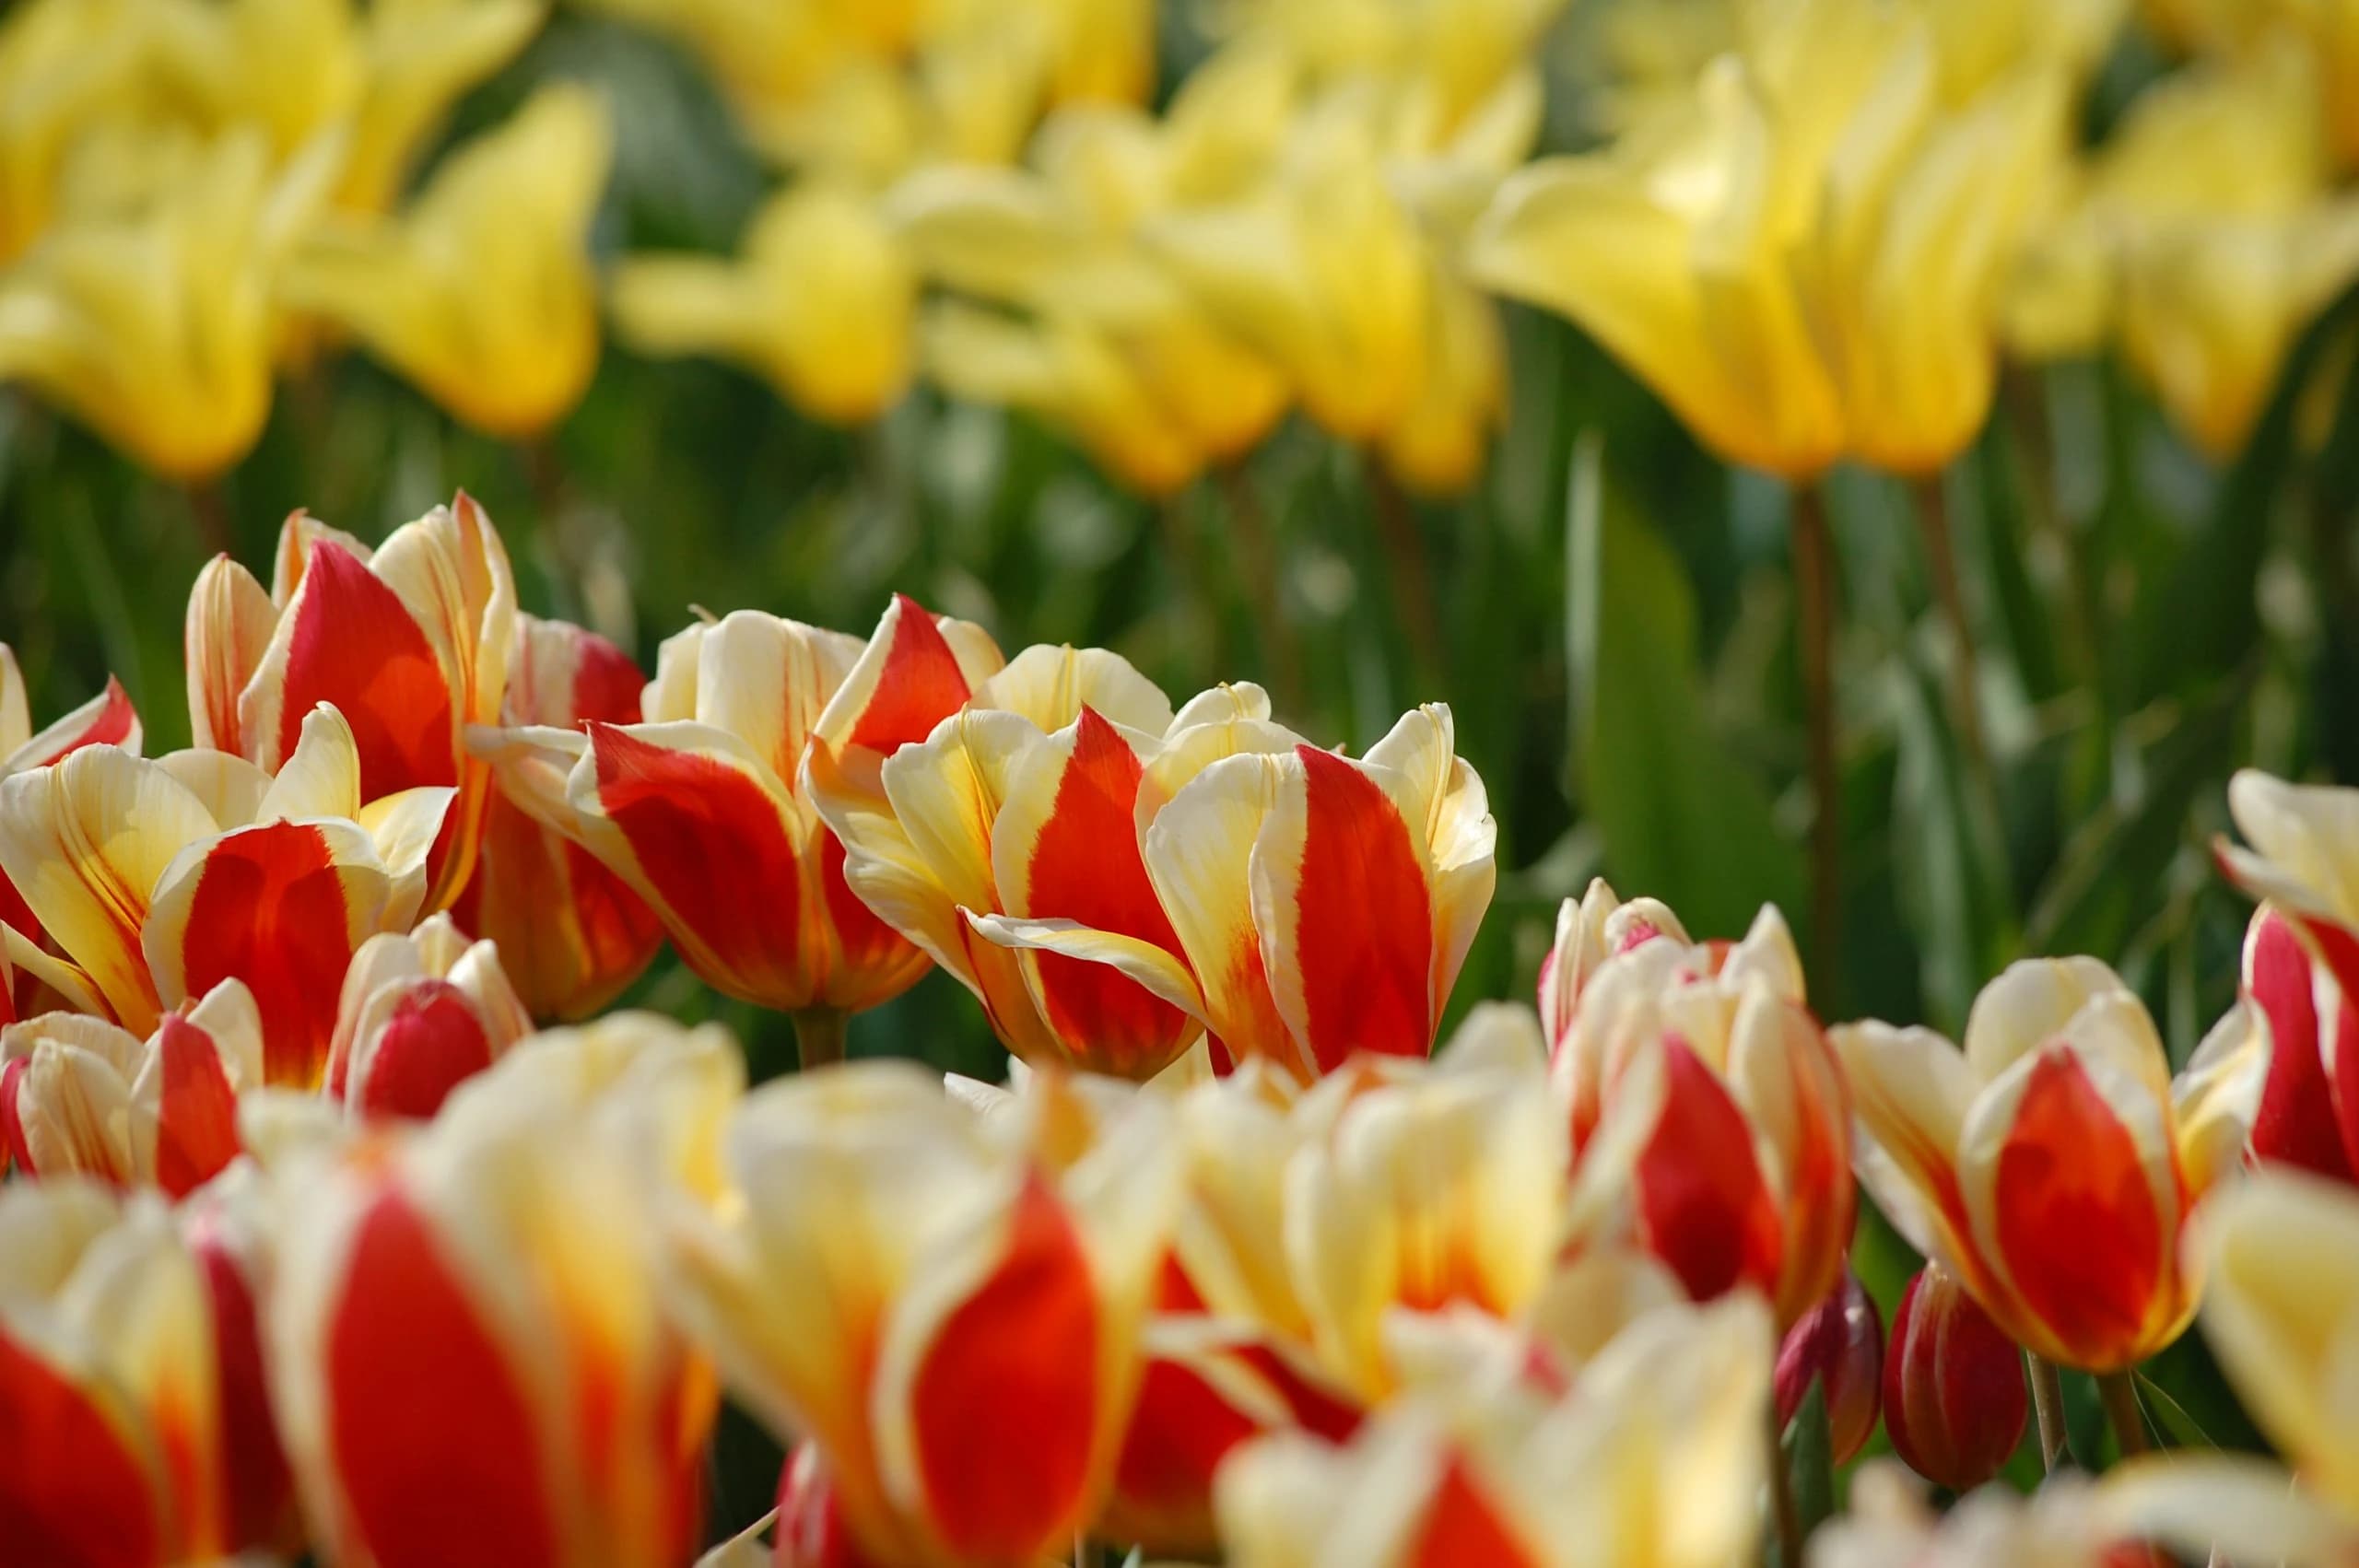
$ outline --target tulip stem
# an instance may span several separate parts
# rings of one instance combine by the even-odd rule
[[[192,482],[186,486],[185,496],[201,541],[205,549],[217,555],[229,556],[235,554],[234,528],[230,512],[218,478]]]
[[[1980,718],[1978,672],[1975,643],[1957,565],[1947,497],[1942,475],[1936,474],[1920,478],[1913,486],[1924,554],[1934,590],[1953,641],[1951,666],[1953,714],[1968,765],[1978,778],[1988,779],[1989,762]]]
[[[817,1068],[840,1064],[844,1059],[849,1014],[841,1009],[813,1007],[791,1013],[796,1036],[801,1071],[809,1071]]]
[[[1828,1003],[1835,1000],[1830,978],[1840,972],[1841,904],[1841,799],[1833,668],[1835,574],[1832,544],[1820,492],[1815,486],[1803,486],[1793,491],[1791,522],[1798,632],[1807,730],[1809,774],[1813,798],[1812,849],[1813,868],[1812,933],[1815,959]]]
[[[1803,1533],[1784,1445],[1784,1422],[1779,1420],[1775,1400],[1769,1401],[1767,1457],[1770,1473],[1769,1485],[1779,1568],[1801,1568],[1802,1562]]]
[[[1376,452],[1362,453],[1363,468],[1387,558],[1387,568],[1397,614],[1426,679],[1438,678],[1442,672],[1441,647],[1426,545],[1412,503]]]
[[[2044,1471],[2052,1473],[2065,1459],[2067,1438],[2060,1376],[2055,1365],[2035,1352],[2026,1352],[2032,1397],[2036,1416]]]
[[[1230,517],[1231,529],[1243,556],[1248,594],[1281,713],[1291,721],[1300,721],[1309,717],[1301,711],[1304,696],[1301,649],[1284,608],[1282,561],[1266,514],[1242,462],[1232,461],[1219,466],[1218,478]]]
[[[2125,1459],[2145,1453],[2151,1448],[2133,1380],[2134,1373],[2127,1369],[2097,1376],[2095,1384],[2117,1441],[2119,1457]]]

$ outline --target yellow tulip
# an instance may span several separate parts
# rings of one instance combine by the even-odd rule
[[[0,381],[23,381],[142,464],[171,478],[202,481],[239,460],[260,435],[271,400],[272,292],[284,257],[333,176],[332,147],[317,147],[274,177],[262,133],[244,129],[199,146],[183,135],[158,135],[118,144],[118,168],[135,165],[135,190],[77,193],[69,175],[66,210],[35,247],[0,279]]]
[[[604,188],[612,149],[610,120],[601,100],[582,87],[557,85],[542,88],[507,124],[463,146],[440,167],[407,211],[388,218],[353,217],[323,224],[292,257],[286,288],[290,302],[338,323],[459,419],[497,436],[521,439],[537,435],[570,410],[587,386],[599,351],[593,280],[587,251],[587,229]]]
[[[1743,52],[1714,62],[1676,123],[1648,123],[1601,155],[1543,160],[1507,182],[1472,246],[1477,281],[1571,317],[1656,390],[1706,444],[1724,458],[1792,477],[1810,477],[1847,455],[1899,473],[1937,470],[1971,439],[1987,413],[1996,372],[1993,312],[2001,273],[2061,151],[2066,99],[2060,70],[2040,62],[2012,69],[1961,107],[1942,103],[1938,41],[1922,12],[1855,0],[1760,0],[1747,8]]]
[[[2071,205],[2028,246],[2010,284],[2004,322],[2012,347],[2034,358],[2090,352],[2113,336],[2179,427],[2206,453],[2223,458],[2241,447],[2302,324],[2359,271],[2359,199],[2334,193],[2318,125],[2318,89],[2309,64],[2298,50],[2281,46],[2238,61],[2202,63],[2148,89],[2087,165]]]
[[[58,177],[73,138],[93,107],[119,93],[136,63],[135,37],[122,0],[30,0],[0,24],[0,263],[6,263],[28,248],[49,220]]]
[[[769,380],[789,402],[816,418],[846,426],[872,420],[899,402],[910,378],[918,279],[913,265],[874,203],[851,188],[811,180],[773,196],[756,216],[738,260],[689,256],[640,256],[625,262],[615,281],[611,301],[619,334],[639,351],[661,356],[712,354],[742,364]]]

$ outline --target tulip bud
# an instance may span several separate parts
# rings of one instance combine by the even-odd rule
[[[1884,1410],[1886,1430],[1895,1450],[1915,1471],[1961,1492],[1987,1481],[2006,1462],[2023,1434],[2028,1409],[2021,1352],[1947,1270],[1931,1262],[1909,1283],[1896,1311],[1884,1373]]]
[[[488,941],[468,944],[449,918],[437,915],[408,934],[381,933],[361,945],[346,977],[327,1070],[327,1086],[358,1114],[431,1117],[456,1083],[486,1068],[531,1030],[531,1022],[501,971],[497,950]]]
[[[1875,1427],[1884,1370],[1883,1327],[1874,1304],[1856,1276],[1847,1271],[1838,1289],[1799,1319],[1785,1336],[1776,1365],[1774,1388],[1780,1428],[1792,1420],[1814,1383],[1823,1387],[1836,1464],[1849,1460],[1865,1444]]]

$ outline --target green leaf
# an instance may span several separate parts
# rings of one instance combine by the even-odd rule
[[[1700,689],[1695,596],[1681,564],[1652,526],[1605,493],[1601,439],[1590,432],[1576,445],[1567,507],[1567,627],[1573,772],[1578,798],[1602,839],[1606,871],[1625,895],[1651,895],[1668,901],[1698,935],[1741,933],[1764,901],[1798,912],[1806,883],[1800,847],[1776,825],[1763,784],[1737,763],[1708,724]]]
[[[1960,746],[1940,684],[1920,649],[1912,642],[1888,670],[1898,722],[1899,768],[1895,781],[1893,850],[1901,905],[1921,939],[1923,987],[1932,1023],[1954,1032],[1962,1025],[1978,986],[2010,955],[2015,941],[2013,891],[1997,813]]]
[[[1780,1441],[1780,1459],[1785,1468],[1801,1536],[1804,1539],[1836,1511],[1831,1423],[1822,1381],[1814,1378],[1797,1411],[1787,1425]]]
[[[2219,1446],[2187,1410],[2160,1383],[2142,1369],[2134,1374],[2148,1425],[2160,1431],[2174,1447],[2198,1447],[2216,1450]]]

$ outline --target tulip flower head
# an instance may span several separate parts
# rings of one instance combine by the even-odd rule
[[[1011,1115],[981,1116],[911,1064],[877,1060],[775,1080],[749,1097],[729,1136],[728,1169],[737,1195],[715,1218],[675,1226],[673,1272],[734,1393],[777,1433],[804,1435],[823,1453],[845,1521],[863,1553],[881,1563],[1015,1564],[1066,1549],[1101,1501],[1135,1394],[1139,1330],[1180,1188],[1165,1108],[1145,1095],[1129,1102],[1123,1126],[1068,1165],[1056,1161],[1055,1086],[1027,1092]]]
[[[1962,1050],[1928,1030],[1867,1023],[1835,1030],[1864,1135],[1857,1164],[1861,1183],[1911,1245],[1952,1272],[2012,1340],[2059,1363],[2105,1374],[2134,1364],[2173,1341],[2193,1315],[2201,1289],[2200,1260],[2181,1257],[2181,1232],[2213,1186],[2237,1166],[2266,1072],[2266,1038],[2238,1008],[2215,1029],[2176,1082],[2145,1006],[2100,962],[2076,959],[2020,961],[1986,987],[1970,1013]]]
[[[1553,1071],[1573,1144],[1579,1227],[1595,1234],[1628,1234],[1669,1265],[1698,1301],[1743,1285],[1763,1292],[1785,1328],[1823,1301],[1838,1282],[1854,1216],[1849,1103],[1840,1065],[1804,1001],[1801,965],[1780,916],[1766,906],[1742,942],[1692,947],[1671,936],[1677,920],[1637,903],[1605,918],[1599,940],[1622,947],[1586,977]],[[1586,921],[1579,915],[1560,969],[1580,963]]]
[[[11,648],[0,642],[0,778],[50,765],[85,745],[110,744],[137,755],[144,739],[138,715],[118,681],[111,676],[103,692],[38,731],[34,731],[22,674]],[[42,930],[4,873],[0,871],[0,924],[37,949],[42,938]],[[16,1009],[7,996],[0,995],[0,1024]]]
[[[1886,1430],[1895,1452],[1918,1474],[1961,1492],[1988,1481],[2006,1463],[2022,1438],[2028,1412],[2022,1353],[1946,1270],[1934,1262],[1911,1278],[1895,1311],[1891,1345],[1884,1360],[1882,1396]]]
[[[55,958],[12,942],[12,956],[83,1012],[110,1017],[135,1035],[155,1032],[164,1013],[232,978],[244,982],[261,1012],[267,1082],[308,1086],[318,1080],[334,1026],[335,997],[353,951],[376,931],[407,928],[427,892],[427,861],[453,799],[449,788],[421,787],[361,803],[362,754],[349,725],[324,703],[302,720],[301,737],[276,777],[229,753],[193,751],[149,762],[110,745],[84,747],[54,765],[0,780],[0,864],[62,955]]]
[[[75,134],[90,111],[118,92],[137,65],[140,38],[126,18],[131,6],[121,0],[28,0],[0,23],[0,265],[12,262],[30,245],[51,219],[59,179]]]
[[[1802,480],[1847,457],[1910,475],[1937,471],[1971,440],[1987,415],[1996,377],[1998,287],[2064,145],[2064,76],[2050,63],[2028,61],[1960,103],[1943,100],[1939,41],[1922,10],[1866,0],[1763,0],[1741,11],[1741,50],[1708,65],[1684,110],[1637,127],[1605,153],[1543,160],[1508,181],[1473,244],[1471,264],[1479,282],[1572,318],[1652,387],[1718,456]]]
[[[221,1172],[241,1151],[236,1118],[239,1095],[264,1082],[265,1046],[261,1014],[247,986],[230,977],[191,1006],[165,1014],[147,1043],[100,1017],[51,1012],[0,1029],[0,1151],[27,1175],[47,1179],[71,1172],[119,1186],[153,1186],[178,1199]]]
[[[430,1117],[459,1082],[483,1071],[533,1029],[530,1017],[506,978],[495,943],[465,941],[448,916],[437,915],[407,933],[383,931],[357,949],[344,980],[325,1073],[325,1088],[358,1115]]]
[[[723,993],[787,1012],[863,1010],[901,993],[923,972],[927,955],[903,940],[847,886],[846,851],[822,825],[823,808],[799,773],[806,746],[818,735],[870,755],[917,738],[960,705],[973,684],[999,666],[999,652],[979,627],[932,618],[908,600],[897,600],[872,642],[754,612],[742,611],[667,638],[642,699],[643,723],[517,730],[481,739],[511,801],[581,846],[648,903],[691,968]]]
[[[458,419],[495,436],[519,440],[538,436],[572,409],[587,386],[598,357],[595,287],[587,250],[587,230],[604,187],[612,153],[612,129],[604,104],[585,88],[558,84],[542,88],[507,124],[462,146],[438,170],[406,211],[392,218],[354,215],[324,222],[292,256],[285,287],[291,304],[344,328]]]
[[[394,530],[376,550],[298,511],[282,528],[268,593],[245,568],[223,556],[202,570],[190,597],[185,638],[191,724],[197,746],[238,755],[268,773],[277,773],[295,753],[315,703],[334,704],[357,751],[358,800],[372,803],[417,788],[456,788],[449,822],[435,848],[428,911],[447,907],[472,872],[490,784],[489,767],[468,755],[461,742],[466,727],[497,720],[516,649],[515,588],[504,545],[482,509],[462,492],[452,504]]]
[[[1847,1271],[1836,1291],[1797,1320],[1781,1341],[1774,1375],[1776,1410],[1781,1430],[1793,1420],[1815,1385],[1826,1406],[1834,1463],[1846,1463],[1862,1448],[1875,1429],[1884,1376],[1883,1326],[1874,1304],[1856,1277]]]
[[[542,1019],[580,1019],[601,1009],[642,972],[662,942],[662,926],[644,902],[621,878],[564,836],[544,825],[498,787],[496,780],[485,814],[476,868],[450,911],[462,931],[498,943],[501,966],[529,1013]],[[604,638],[569,624],[518,614],[516,653],[501,711],[506,725],[570,728],[593,721],[627,725],[638,721],[645,679],[628,655]]]
[[[1593,879],[1579,901],[1567,897],[1560,907],[1551,948],[1543,957],[1538,978],[1539,1007],[1552,1061],[1565,1050],[1573,1032],[1579,999],[1589,980],[1610,957],[1660,936],[1687,947],[1693,942],[1675,914],[1659,900],[1640,897],[1625,904],[1602,877]]]
[[[208,1562],[241,1548],[284,1549],[286,1483],[253,1346],[252,1294],[243,1261],[210,1218],[198,1212],[178,1223],[152,1195],[122,1199],[95,1184],[71,1177],[0,1188],[0,1425],[12,1433],[11,1463],[0,1470],[0,1519],[12,1557],[29,1562],[76,1564]]]

